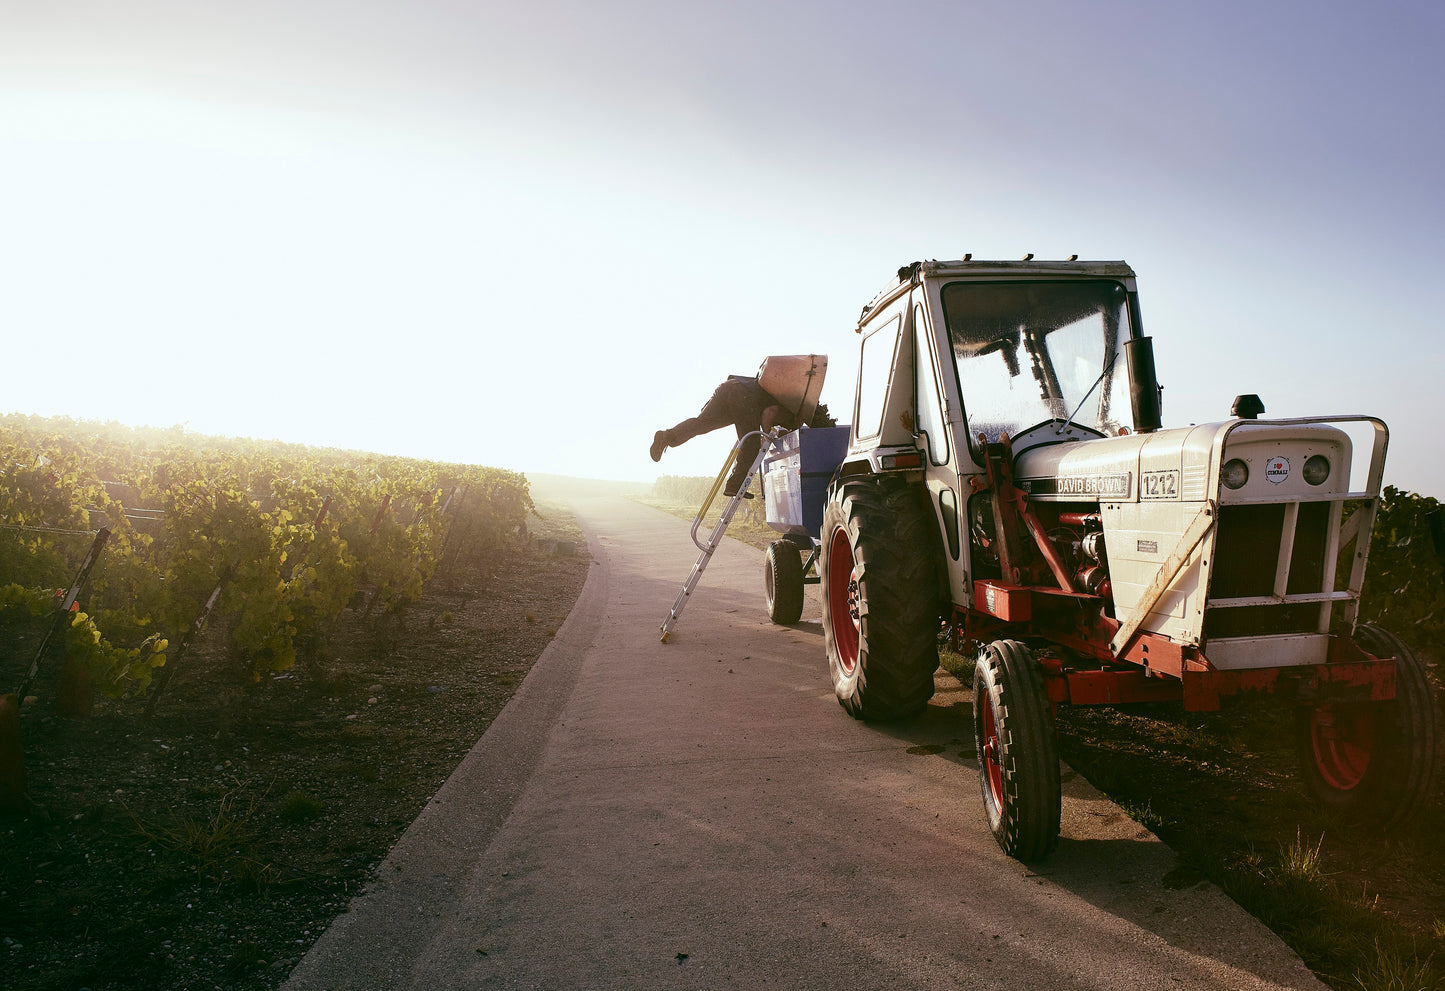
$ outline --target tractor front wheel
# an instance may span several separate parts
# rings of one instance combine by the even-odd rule
[[[990,829],[1005,854],[1026,862],[1044,859],[1057,845],[1061,822],[1061,781],[1059,757],[1049,701],[1040,668],[1032,652],[1024,643],[1008,640],[990,643],[976,661],[974,681],[974,732],[982,793]]]
[[[1360,648],[1377,657],[1396,658],[1396,698],[1385,702],[1328,703],[1301,708],[1297,713],[1295,737],[1305,786],[1320,803],[1353,821],[1372,822],[1384,828],[1400,825],[1417,814],[1429,796],[1435,771],[1436,701],[1424,667],[1412,651],[1391,632],[1363,623],[1356,628],[1355,639]]]

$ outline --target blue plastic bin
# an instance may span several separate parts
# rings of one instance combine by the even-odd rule
[[[768,525],[776,531],[794,538],[820,539],[823,509],[829,482],[846,454],[851,428],[843,425],[829,428],[801,428],[783,436],[764,459],[763,480]]]

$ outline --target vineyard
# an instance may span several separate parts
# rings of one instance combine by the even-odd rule
[[[0,418],[0,832],[0,952],[7,989],[272,988],[361,887],[377,864],[508,701],[569,612],[591,566],[580,532],[560,505],[535,499],[529,479],[510,472],[371,455],[13,416]]]
[[[9,643],[26,643],[47,617],[63,616],[43,650],[63,656],[69,675],[112,697],[149,692],[153,706],[196,632],[206,623],[224,628],[233,661],[257,678],[292,667],[298,656],[322,651],[342,611],[352,606],[366,615],[403,612],[438,568],[480,569],[524,530],[531,503],[526,478],[508,471],[347,452],[194,437],[180,431],[140,432],[124,427],[11,415],[0,420],[0,635]]]
[[[1445,509],[1438,500],[1386,486],[1375,524],[1365,585],[1362,595],[1361,620],[1393,629],[1404,639],[1417,647],[1439,649],[1445,646]]]

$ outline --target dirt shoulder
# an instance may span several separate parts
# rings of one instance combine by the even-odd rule
[[[140,700],[97,701],[89,719],[66,718],[55,711],[56,669],[46,669],[21,717],[30,811],[0,814],[0,953],[7,989],[273,988],[368,880],[372,870],[501,710],[572,608],[591,567],[582,534],[561,506],[543,504],[531,523],[532,542],[484,575],[438,575],[403,617],[366,618],[350,609],[324,655],[259,685],[224,655],[217,632],[181,663],[151,720]],[[6,656],[0,666],[3,684],[16,683],[26,658]]]
[[[1269,703],[1245,701],[1215,713],[1185,713],[1176,706],[1082,707],[1061,709],[1058,724],[1062,758],[1176,851],[1183,862],[1181,881],[1212,880],[1283,937],[1322,978],[1336,988],[1445,988],[1445,830],[1445,783],[1438,781],[1424,812],[1408,824],[1385,831],[1343,820],[1309,798],[1299,776],[1291,713]]]

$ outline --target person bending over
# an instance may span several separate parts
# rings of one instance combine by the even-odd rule
[[[735,428],[739,438],[760,429],[766,432],[779,425],[791,431],[800,425],[786,407],[760,385],[756,376],[732,375],[719,385],[697,416],[682,421],[671,428],[656,431],[650,449],[653,462],[659,461],[666,447],[676,447],[697,436],[731,425]],[[744,443],[724,487],[724,494],[729,497],[736,495],[746,478],[761,445],[761,438],[755,435]],[[833,425],[825,406],[819,403],[808,425]],[[744,498],[752,498],[752,492],[743,492]]]

